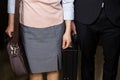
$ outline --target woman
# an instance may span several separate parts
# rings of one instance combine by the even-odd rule
[[[73,12],[74,14],[73,7],[73,0],[62,0],[62,8],[61,5],[61,0],[21,0],[20,5],[20,21],[21,27],[22,41],[24,45],[26,54],[28,59],[28,61],[30,68],[31,72],[30,76],[30,80],[43,80],[42,73],[46,72],[47,74],[47,80],[58,80],[59,73],[58,71],[61,67],[61,48],[65,49],[66,48],[68,47],[71,41],[70,32],[71,34],[71,20],[73,20]],[[6,30],[6,33],[10,36],[8,37],[12,37],[12,33],[14,30],[14,14],[15,0],[8,0],[8,5],[9,21],[8,26]],[[64,24],[64,19],[65,21],[65,27]]]

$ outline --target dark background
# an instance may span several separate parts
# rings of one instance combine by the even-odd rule
[[[7,25],[8,21],[7,23],[8,19],[7,21],[8,16],[7,11],[7,7],[6,3],[7,5],[7,0],[0,0],[0,49],[3,49],[5,46],[5,36],[6,38],[5,30],[7,26]]]

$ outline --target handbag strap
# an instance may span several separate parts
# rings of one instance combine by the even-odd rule
[[[11,41],[13,42],[11,43],[17,44],[19,41],[19,25],[20,27],[19,22],[19,12],[20,0],[15,0],[15,10],[14,23],[14,33]]]

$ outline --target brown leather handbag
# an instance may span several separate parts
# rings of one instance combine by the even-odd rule
[[[26,56],[25,57],[24,49],[20,42],[19,26],[19,6],[20,0],[14,0],[16,1],[15,4],[16,2],[15,7],[15,18],[14,22],[15,20],[14,25],[14,32],[12,37],[8,42],[7,46],[7,50],[9,57],[10,62],[12,70],[15,74],[16,76],[20,76],[28,74],[29,69]]]
[[[29,70],[26,58],[23,50],[21,46],[19,45],[21,44],[13,44],[11,40],[9,43],[8,41],[7,48],[8,53],[11,66],[12,70],[15,74],[17,76],[22,76],[28,74],[28,68]]]

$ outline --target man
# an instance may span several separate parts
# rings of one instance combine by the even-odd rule
[[[96,51],[97,44],[99,40],[99,36],[101,35],[103,40],[103,50],[104,58],[103,75],[103,80],[116,80],[116,77],[118,65],[118,60],[119,56],[118,55],[120,47],[120,0],[75,0],[75,22],[78,36],[79,42],[80,48],[81,46],[82,58],[82,64],[81,68],[82,72],[82,80],[94,80],[94,58]]]

